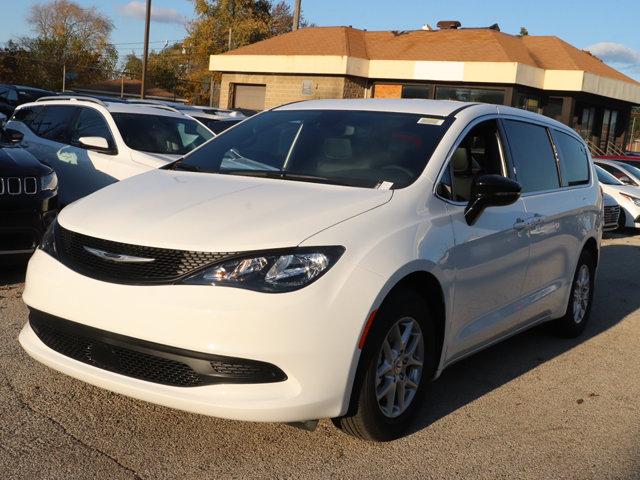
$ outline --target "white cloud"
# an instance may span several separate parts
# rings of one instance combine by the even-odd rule
[[[186,18],[175,9],[162,7],[154,7],[152,4],[151,13],[151,17],[152,21],[164,23],[170,23],[185,24]],[[120,11],[123,15],[141,20],[145,20],[146,10],[146,4],[141,1],[131,1],[120,7]]]
[[[614,63],[624,65],[630,67],[640,66],[640,51],[635,50],[622,44],[610,42],[600,42],[586,48],[586,49],[606,62]]]

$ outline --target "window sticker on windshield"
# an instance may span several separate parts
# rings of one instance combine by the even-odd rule
[[[393,182],[385,181],[383,181],[379,183],[376,188],[382,190],[389,190],[392,188],[393,184]]]
[[[443,124],[444,120],[442,119],[427,117],[422,117],[418,120],[417,124],[435,125],[439,126]]]

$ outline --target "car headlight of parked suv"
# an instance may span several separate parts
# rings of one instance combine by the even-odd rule
[[[640,198],[630,195],[622,193],[621,195],[630,200],[637,206],[640,206]]]
[[[264,292],[273,293],[287,292],[299,289],[313,282],[319,278],[334,265],[344,251],[344,247],[335,246],[299,249],[294,249],[289,251],[265,252],[224,261],[209,267],[185,279],[183,283],[193,285],[221,285],[242,288]]]
[[[57,176],[55,172],[52,172],[48,174],[41,177],[41,188],[44,192],[44,190],[53,191],[57,189],[58,185],[58,180]]]
[[[45,231],[42,238],[40,243],[39,248],[48,254],[55,258],[58,258],[55,239],[55,230],[57,226],[57,220],[53,220],[49,225]]]

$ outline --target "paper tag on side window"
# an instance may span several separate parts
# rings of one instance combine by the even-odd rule
[[[390,190],[392,187],[393,186],[393,182],[385,181],[378,183],[377,189],[384,190]]]

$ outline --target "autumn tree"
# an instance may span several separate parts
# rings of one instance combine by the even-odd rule
[[[28,52],[28,56],[20,61],[30,65],[22,65],[23,70],[30,71],[33,76],[31,83],[45,88],[58,89],[62,87],[63,66],[65,64],[68,78],[78,83],[88,84],[110,78],[116,65],[118,57],[116,49],[110,42],[110,35],[113,29],[113,25],[110,19],[93,8],[86,8],[68,0],[54,0],[47,3],[37,3],[32,6],[26,19],[35,36],[21,38],[16,42],[22,50]]]
[[[195,97],[202,101],[206,98],[206,93],[202,87],[210,82],[211,74],[208,69],[209,55],[220,53],[290,31],[292,27],[293,15],[289,6],[283,1],[275,3],[269,0],[193,0],[196,18],[188,25],[188,35],[184,43],[191,65],[188,74],[188,84],[184,88],[191,88],[191,92],[185,92],[186,96]],[[301,26],[307,26],[305,20],[301,18]]]

